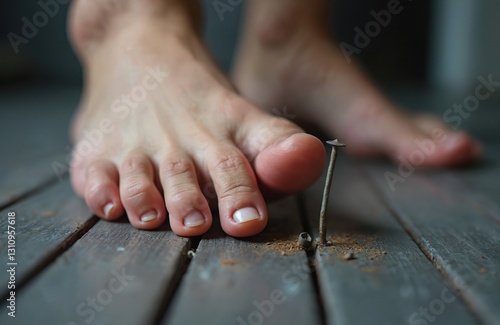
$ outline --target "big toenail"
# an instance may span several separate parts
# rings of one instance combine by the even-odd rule
[[[111,202],[109,203],[107,203],[103,208],[104,215],[107,217],[109,217],[109,215],[110,211],[114,208],[114,204]]]
[[[184,226],[192,228],[192,227],[196,227],[201,225],[205,223],[205,219],[203,215],[198,211],[196,211],[191,213],[184,218]]]
[[[148,222],[156,219],[157,218],[157,214],[156,211],[153,210],[146,213],[140,218],[141,222]]]
[[[238,223],[244,223],[253,220],[259,219],[260,215],[256,209],[252,207],[247,207],[236,211],[233,215],[233,219]]]

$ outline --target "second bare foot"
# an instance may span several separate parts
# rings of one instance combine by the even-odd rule
[[[453,130],[436,118],[428,116],[411,117],[405,114],[379,92],[354,64],[348,64],[338,47],[333,43],[321,21],[325,1],[315,0],[310,3],[288,0],[273,1],[255,0],[249,6],[245,32],[233,75],[236,86],[242,95],[258,106],[269,109],[288,106],[301,118],[321,129],[332,137],[338,137],[349,146],[347,150],[357,156],[385,155],[397,160],[414,160],[416,150],[425,145],[434,149],[427,151],[425,157],[418,157],[417,166],[450,166],[468,163],[477,159],[481,152],[481,145],[464,132]]]

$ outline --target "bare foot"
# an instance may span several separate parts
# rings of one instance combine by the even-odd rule
[[[407,116],[376,90],[360,71],[352,64],[348,64],[338,47],[332,42],[323,25],[326,1],[316,0],[307,3],[293,0],[279,0],[275,1],[255,0],[249,4],[246,28],[233,76],[237,88],[243,96],[258,106],[268,109],[285,106],[292,107],[299,117],[319,127],[329,135],[337,137],[348,144],[348,151],[359,156],[387,155],[396,160],[407,160],[421,166],[449,166],[468,163],[477,159],[481,153],[481,145],[463,132],[453,130],[435,118],[427,116],[412,118]],[[418,155],[416,151],[425,152],[425,157]]]
[[[132,225],[141,229],[152,229],[161,225],[168,216],[172,230],[182,236],[200,235],[208,230],[212,222],[209,200],[217,202],[222,226],[227,234],[238,237],[253,235],[263,230],[267,221],[267,208],[259,185],[269,191],[284,193],[299,191],[314,182],[322,172],[325,155],[322,143],[289,121],[268,115],[237,95],[213,63],[195,29],[193,2],[175,1],[110,1],[94,2],[77,1],[73,4],[70,23],[72,41],[84,65],[85,79],[84,95],[72,129],[74,147],[71,180],[76,192],[83,197],[97,216],[113,221],[126,212]]]

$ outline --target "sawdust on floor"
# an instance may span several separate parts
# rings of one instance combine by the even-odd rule
[[[57,211],[55,210],[36,210],[35,213],[45,217],[53,217],[57,215]]]
[[[254,243],[253,247],[257,249],[253,252],[260,256],[269,253],[278,253],[283,256],[294,255],[303,251],[302,247],[298,243],[298,236],[291,235],[283,238],[274,238],[266,236],[266,238],[260,238],[259,243]]]
[[[376,239],[377,239],[375,235],[355,235],[347,233],[343,233],[339,234],[335,234],[328,239],[334,244],[330,248],[338,253],[343,261],[348,261],[360,258],[366,258],[369,260],[375,260],[388,253],[388,252],[374,247]],[[362,241],[357,238],[362,238]]]
[[[224,258],[220,260],[221,264],[227,266],[233,266],[237,264],[237,262],[235,260],[231,259]]]

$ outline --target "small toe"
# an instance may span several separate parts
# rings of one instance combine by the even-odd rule
[[[226,233],[235,237],[245,237],[254,235],[262,231],[265,227],[267,223],[267,207],[257,184],[257,181],[251,166],[245,156],[235,147],[228,145],[223,149],[219,143],[218,150],[212,151],[208,159],[208,171],[213,182],[217,194],[221,226]]]
[[[207,201],[199,187],[195,167],[191,158],[185,154],[178,151],[176,152],[170,152],[161,164],[159,169],[161,182],[164,192],[165,202],[169,215],[170,224],[172,229],[177,235],[184,236],[196,236],[201,235],[206,232],[210,228],[212,221],[211,212]]]
[[[155,177],[154,167],[152,161],[147,157],[140,153],[131,153],[124,161],[119,170],[120,178],[120,193],[122,202],[128,216],[129,220],[134,227],[141,229],[153,229],[159,227],[164,221],[166,217],[166,211],[163,199],[154,181]]]
[[[124,211],[120,199],[118,184],[118,173],[116,167],[112,162],[105,160],[101,160],[92,163],[88,166],[86,176],[86,185],[84,193],[84,197],[87,204],[96,215],[104,219],[111,220],[117,219],[122,216]]]

